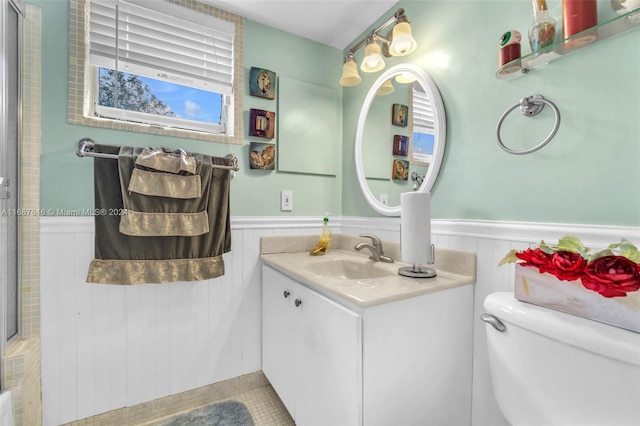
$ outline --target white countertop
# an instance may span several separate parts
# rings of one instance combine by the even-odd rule
[[[476,253],[436,248],[436,262],[429,266],[437,270],[437,275],[432,278],[410,278],[396,274],[399,267],[410,266],[399,262],[392,263],[378,262],[368,259],[369,251],[356,252],[353,247],[359,242],[368,240],[346,235],[335,235],[331,246],[336,248],[321,256],[310,256],[309,251],[319,239],[315,236],[263,237],[261,244],[261,258],[263,262],[307,286],[325,290],[359,306],[366,307],[382,304],[474,283],[476,279]],[[344,260],[362,263],[376,263],[372,267],[386,271],[389,275],[375,278],[357,279],[348,279],[329,276],[311,269],[322,270],[320,263]],[[386,254],[396,254],[398,250],[394,243],[382,242]]]

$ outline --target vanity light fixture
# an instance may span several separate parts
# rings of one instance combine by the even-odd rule
[[[376,95],[382,96],[387,95],[393,93],[395,89],[390,78],[376,91]]]
[[[357,69],[357,65],[352,52],[349,52],[346,57],[343,67],[343,71],[342,76],[339,83],[343,86],[355,86],[361,82],[361,78],[358,73]]]
[[[389,53],[393,56],[403,56],[411,53],[417,48],[417,44],[414,38],[413,38],[410,25],[405,15],[404,14],[397,17],[397,23],[394,27],[392,33],[392,40],[389,49]]]
[[[366,46],[365,51],[365,55],[362,62],[361,66],[361,70],[365,72],[376,72],[381,70],[385,67],[385,63],[382,57],[382,50],[380,45],[378,44],[376,35],[373,34],[368,37]]]
[[[416,48],[417,44],[411,33],[411,28],[403,8],[399,8],[394,15],[387,20],[361,40],[348,51],[344,62],[342,75],[340,81],[341,86],[354,86],[360,83],[362,78],[358,75],[357,66],[354,57],[355,52],[362,47],[366,45],[364,55],[361,67],[362,72],[376,72],[382,70],[385,66],[384,57],[401,56],[407,55],[413,52]],[[393,28],[386,36],[380,35],[381,31],[393,24]]]
[[[398,83],[407,84],[412,83],[416,81],[416,78],[412,75],[408,73],[403,73],[396,76],[395,79]]]

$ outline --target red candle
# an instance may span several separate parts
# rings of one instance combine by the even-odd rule
[[[499,50],[499,61],[500,67],[512,61],[521,57],[521,44],[510,44],[503,47]]]
[[[504,32],[499,41],[500,48],[499,51],[499,66],[502,67],[508,63],[521,57],[521,34],[515,30]],[[519,62],[513,65],[518,69],[520,69]]]
[[[597,4],[596,0],[562,0],[563,18],[563,38],[566,39],[574,35],[597,25]],[[595,32],[587,35],[570,40],[565,42],[565,46],[569,48],[573,48],[588,44],[596,38]]]

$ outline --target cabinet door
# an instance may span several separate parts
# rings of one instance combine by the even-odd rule
[[[296,393],[296,424],[300,426],[315,425],[362,425],[362,339],[361,316],[354,312],[307,288],[301,288],[295,295],[301,302],[297,308],[300,319],[300,325],[298,339],[300,357],[298,361],[298,372],[299,382]]]
[[[295,418],[295,388],[297,380],[295,366],[297,341],[296,337],[298,325],[297,317],[293,300],[295,291],[294,286],[298,286],[298,284],[269,267],[263,266],[263,277],[262,350],[262,368],[264,373],[291,415]]]
[[[317,425],[362,425],[362,332],[360,315],[336,303],[267,266],[263,266],[263,371],[298,426]]]

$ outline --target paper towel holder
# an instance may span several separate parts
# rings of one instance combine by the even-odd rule
[[[398,269],[398,274],[404,276],[412,278],[431,278],[436,277],[437,273],[435,269],[427,267],[415,263],[410,266],[402,267]],[[431,265],[435,258],[435,248],[432,243],[430,248],[431,254]]]

